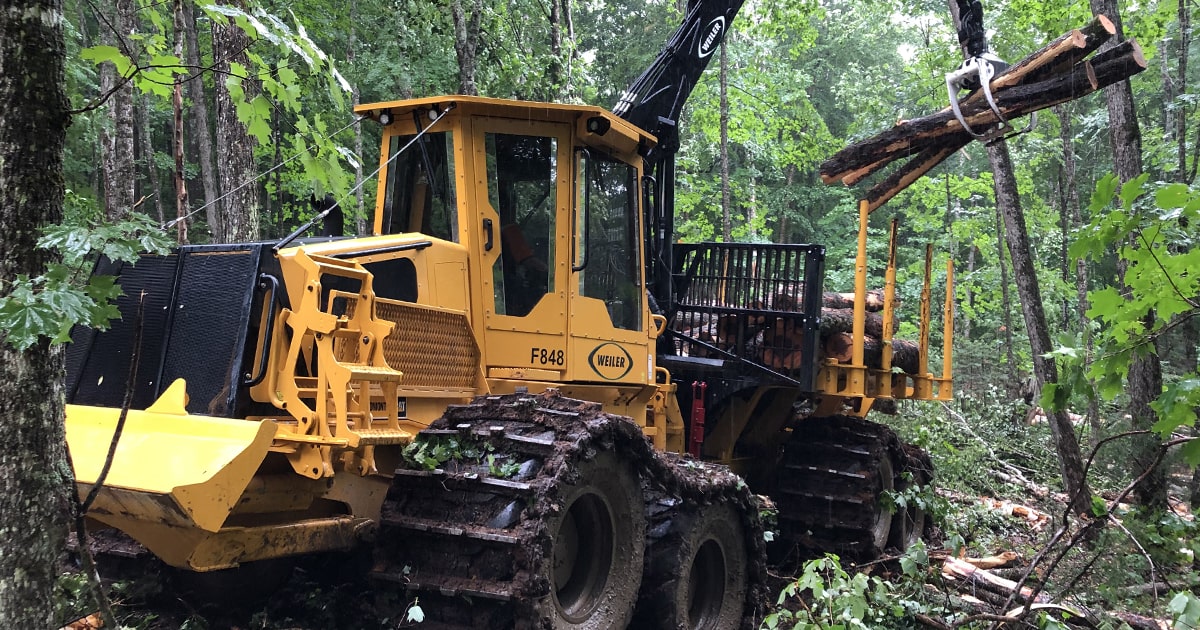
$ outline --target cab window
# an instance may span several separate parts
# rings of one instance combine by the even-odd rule
[[[414,135],[391,136],[390,140],[384,205],[383,234],[416,232],[450,241],[458,241],[458,224],[454,183],[453,139],[450,132],[431,132],[413,142]]]

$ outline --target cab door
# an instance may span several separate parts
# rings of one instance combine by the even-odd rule
[[[570,205],[570,126],[565,124],[511,119],[477,118],[471,122],[475,204],[474,230],[478,245],[475,270],[480,281],[484,361],[487,378],[562,381],[567,363],[567,293]]]
[[[653,382],[654,367],[650,337],[647,332],[649,314],[640,245],[641,240],[639,172],[633,165],[606,155],[595,149],[581,148],[575,152],[575,177],[574,244],[571,267],[571,316],[569,328],[571,362],[568,377],[571,381],[610,384],[644,384]]]

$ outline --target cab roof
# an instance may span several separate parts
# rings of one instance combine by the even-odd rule
[[[622,145],[647,148],[657,143],[657,138],[601,107],[586,105],[547,103],[460,95],[449,95],[364,104],[357,106],[354,111],[378,121],[382,113],[389,112],[398,120],[410,119],[412,110],[444,111],[453,109],[449,116],[481,115],[504,118],[580,124],[589,119],[598,117],[608,121],[608,129],[600,135],[604,136],[603,144],[614,146]]]

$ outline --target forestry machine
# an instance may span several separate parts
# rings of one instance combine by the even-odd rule
[[[927,257],[917,344],[894,340],[895,230],[882,291],[867,291],[866,206],[861,206],[854,294],[824,293],[825,249],[815,244],[675,243],[673,201],[677,122],[684,103],[741,5],[741,0],[693,1],[683,23],[650,69],[623,96],[614,113],[598,107],[450,96],[361,105],[357,111],[383,125],[379,185],[372,236],[226,245],[195,245],[126,265],[101,262],[95,272],[119,275],[123,319],[108,331],[79,334],[69,350],[67,430],[80,496],[99,488],[88,516],[94,528],[116,528],[174,567],[215,574],[260,560],[373,547],[372,577],[418,596],[428,626],[471,628],[735,628],[762,614],[766,549],[758,494],[769,494],[778,516],[778,553],[796,558],[827,551],[862,560],[920,537],[924,519],[917,509],[889,511],[881,495],[931,480],[928,458],[865,416],[876,400],[949,398],[951,279],[946,279],[943,374],[927,369],[932,285]]]

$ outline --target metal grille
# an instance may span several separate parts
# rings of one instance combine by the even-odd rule
[[[258,245],[244,245],[226,248],[188,247],[182,249],[179,290],[173,306],[169,333],[163,364],[162,382],[164,387],[177,378],[187,378],[189,397],[188,412],[222,416],[232,415],[240,384],[248,323],[262,247]]]
[[[98,332],[78,326],[72,333],[73,342],[67,351],[67,398],[70,403],[119,408],[123,403],[133,346],[139,299],[144,299],[139,367],[133,389],[132,408],[143,409],[154,401],[161,389],[157,380],[161,365],[164,335],[167,325],[177,272],[178,255],[159,256],[146,254],[133,265],[101,260],[92,273],[98,275],[114,275],[123,292],[116,304],[122,318],[112,322],[108,330]]]
[[[824,247],[811,245],[701,243],[676,245],[676,268],[674,277],[677,299],[672,308],[671,326],[678,354],[697,357],[738,359],[810,385],[815,374],[824,264]]]
[[[451,313],[385,300],[376,300],[376,312],[378,317],[395,323],[395,329],[384,341],[384,353],[389,366],[404,373],[403,386],[442,389],[470,389],[475,388],[480,356],[466,316],[460,313]]]

